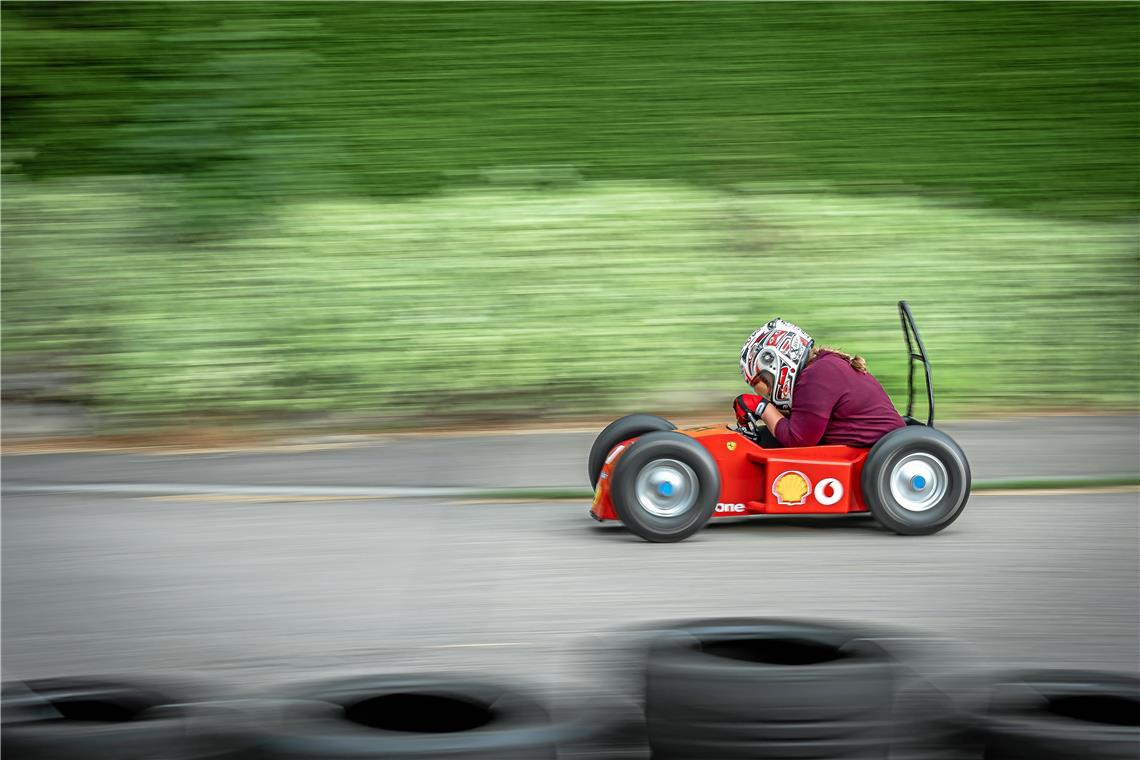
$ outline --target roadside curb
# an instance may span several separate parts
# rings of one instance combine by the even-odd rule
[[[303,500],[438,499],[472,501],[523,501],[530,502],[553,501],[590,501],[594,492],[587,488],[552,488],[376,487],[307,486],[276,487],[269,485],[173,484],[104,483],[96,484],[46,484],[13,482],[2,484],[2,492],[9,495],[64,494],[111,495],[143,498],[231,497],[235,500]],[[1102,477],[1017,479],[974,482],[970,493],[1009,493],[1090,492],[1140,488],[1140,475]]]

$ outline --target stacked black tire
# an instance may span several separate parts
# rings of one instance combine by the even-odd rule
[[[1105,674],[1060,671],[1017,674],[997,680],[989,690],[988,704],[966,721],[986,760],[1134,760],[1140,756],[1140,679]]]
[[[428,675],[376,675],[327,681],[293,689],[290,700],[282,702],[278,716],[266,726],[268,757],[277,760],[377,759],[440,760],[553,760],[563,748],[587,743],[606,731],[611,717],[572,709],[556,717],[543,704],[523,691],[483,681]]]
[[[243,760],[259,758],[256,739],[240,712],[208,703],[189,703],[165,690],[114,680],[79,677],[4,683],[3,692],[3,724],[0,753],[6,760],[152,760]]]
[[[1067,671],[1019,674],[998,679],[986,691],[984,703],[975,707],[928,688],[907,692],[899,688],[904,667],[874,641],[877,636],[838,626],[793,621],[742,619],[691,622],[656,631],[649,640],[645,668],[645,709],[648,740],[655,760],[693,760],[899,758],[983,760],[1119,760],[1140,758],[1140,680],[1132,677]],[[916,693],[932,697],[921,704],[912,703]]]
[[[724,760],[750,758],[883,758],[887,757],[895,666],[881,648],[854,632],[840,627],[789,621],[730,620],[698,622],[658,632],[649,645],[645,685],[647,729],[653,757],[662,760]]]

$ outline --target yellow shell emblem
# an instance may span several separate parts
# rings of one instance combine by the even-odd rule
[[[726,443],[727,450],[730,451],[735,451],[735,450],[737,446],[736,442],[730,441]]]
[[[785,471],[776,477],[773,483],[772,491],[780,505],[801,505],[805,503],[808,496],[811,492],[811,484],[806,475],[798,471]]]

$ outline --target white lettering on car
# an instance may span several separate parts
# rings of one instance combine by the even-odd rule
[[[742,503],[718,503],[715,508],[715,513],[743,513],[747,507]]]

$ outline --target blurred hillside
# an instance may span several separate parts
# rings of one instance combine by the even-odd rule
[[[27,395],[83,403],[114,423],[205,414],[268,416],[284,412],[340,412],[386,418],[429,413],[445,399],[449,414],[551,415],[702,406],[743,389],[736,371],[738,345],[759,322],[778,314],[802,324],[822,342],[862,353],[897,400],[905,393],[905,366],[894,301],[909,298],[932,355],[939,397],[951,412],[1136,405],[1140,371],[1136,148],[1139,8],[1122,4],[786,4],[12,3],[3,4],[3,303],[5,372],[59,372],[66,382]]]

